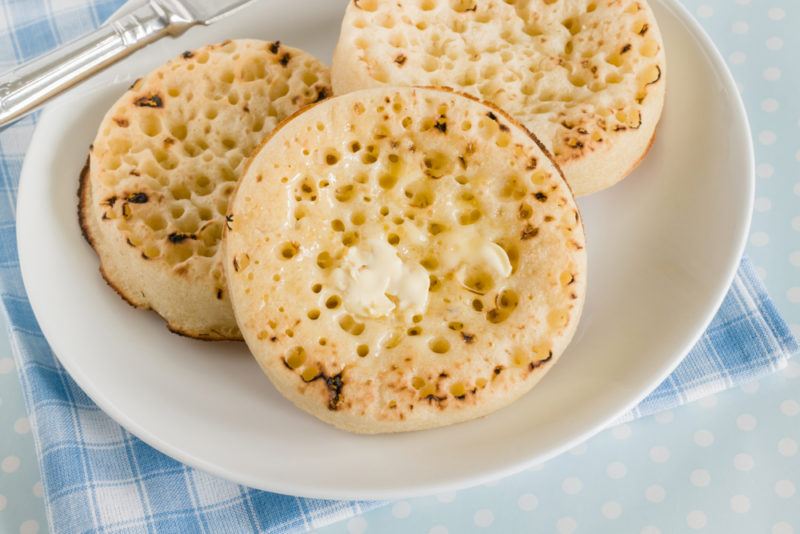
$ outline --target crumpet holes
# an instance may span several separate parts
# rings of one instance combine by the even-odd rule
[[[518,306],[519,298],[516,292],[510,289],[505,289],[498,294],[495,300],[496,307],[488,311],[486,315],[486,318],[490,323],[497,324],[505,321]]]
[[[558,329],[564,328],[567,324],[569,320],[569,315],[567,311],[563,310],[553,310],[548,313],[547,320],[548,324],[551,328]]]
[[[647,39],[640,49],[640,53],[645,57],[652,57],[656,56],[659,50],[659,46],[657,42],[652,39]]]
[[[526,367],[529,363],[529,358],[522,349],[516,349],[512,357],[511,362],[513,366],[518,367]]]
[[[435,337],[429,341],[428,345],[430,350],[435,353],[440,354],[447,353],[450,349],[450,344],[448,340],[442,337]]]
[[[142,132],[146,135],[150,137],[154,137],[158,135],[161,131],[161,121],[159,117],[153,113],[148,113],[141,117],[139,126]]]
[[[160,214],[155,214],[148,217],[145,221],[152,231],[159,231],[164,229],[167,225],[166,221]]]
[[[431,274],[430,276],[429,274],[429,292],[434,292],[438,291],[441,287],[441,283],[436,275]]]
[[[384,348],[388,349],[392,349],[396,347],[402,342],[403,336],[401,332],[392,332],[386,339],[384,344]]]
[[[482,215],[480,210],[476,209],[460,212],[458,216],[458,220],[459,224],[465,226],[473,224],[480,220]]]
[[[427,228],[428,232],[431,236],[435,236],[441,233],[446,230],[446,225],[436,222],[430,222]]]
[[[341,298],[337,295],[332,295],[326,299],[325,306],[329,309],[335,309],[339,307],[341,303]]]
[[[317,265],[320,269],[327,269],[333,266],[334,260],[330,253],[326,251],[322,251],[318,256],[316,261]]]
[[[170,193],[173,199],[177,200],[188,199],[191,197],[191,193],[189,189],[185,185],[181,184],[177,184],[171,188]]]
[[[381,188],[388,190],[392,189],[397,183],[398,179],[397,175],[391,173],[387,173],[381,175],[378,180],[378,183]]]
[[[365,11],[372,12],[376,11],[378,7],[378,0],[358,0],[355,5],[360,9]]]
[[[477,7],[476,0],[450,0],[450,5],[453,10],[459,13],[463,13],[473,11],[475,11]]]
[[[334,149],[328,149],[325,153],[325,163],[330,166],[336,165],[339,161],[340,157],[341,157],[338,151]]]
[[[352,214],[350,218],[352,224],[356,225],[357,226],[363,225],[366,221],[366,216],[363,212],[357,211]]]
[[[319,367],[315,364],[311,363],[305,367],[301,374],[302,377],[305,382],[310,382],[316,379],[320,375],[320,371]]]
[[[467,392],[466,386],[461,382],[456,382],[450,386],[449,390],[451,394],[454,398],[460,399],[465,397]]]
[[[300,367],[305,363],[306,359],[306,352],[304,348],[299,346],[293,348],[287,353],[285,361],[288,366],[293,369],[296,369]]]
[[[358,242],[359,238],[359,233],[352,231],[347,231],[342,236],[342,244],[346,247],[350,247],[354,245]]]
[[[344,203],[351,201],[356,193],[354,184],[347,184],[337,187],[335,190],[334,195],[337,201]]]
[[[463,282],[465,288],[472,292],[480,295],[484,295],[493,289],[495,284],[493,277],[488,271],[478,268],[469,268]]]
[[[345,314],[339,318],[338,322],[341,329],[355,336],[361,335],[365,329],[365,324],[357,322],[351,315]]]
[[[299,251],[299,248],[297,244],[291,242],[287,242],[282,244],[280,248],[280,257],[285,260],[289,260],[295,257]]]

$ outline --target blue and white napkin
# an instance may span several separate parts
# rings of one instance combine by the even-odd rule
[[[277,533],[307,531],[360,513],[384,503],[315,500],[281,495],[246,488],[193,469],[155,451],[111,420],[80,390],[55,359],[36,322],[22,284],[16,247],[15,205],[19,173],[36,120],[34,115],[0,131],[0,292],[10,328],[12,346],[23,387],[41,469],[48,519],[53,533],[100,532],[106,533],[145,532],[163,533],[272,532]],[[745,258],[721,309],[700,341],[670,377],[628,415],[629,419],[669,408],[758,377],[782,367],[798,346]],[[124,0],[0,0],[0,72],[95,28],[121,5]]]

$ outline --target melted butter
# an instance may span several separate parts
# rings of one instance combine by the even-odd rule
[[[405,236],[408,237],[411,242],[415,244],[423,245],[428,243],[428,237],[425,231],[419,228],[415,225],[413,221],[407,221],[402,227]]]
[[[427,307],[429,283],[429,278],[425,269],[417,263],[404,263],[399,257],[395,249],[383,240],[374,238],[367,241],[366,247],[351,247],[343,260],[342,267],[336,269],[333,274],[334,283],[343,293],[344,307],[353,314],[366,317],[385,317],[398,308],[400,312],[409,315],[423,314]]]
[[[492,269],[499,275],[504,278],[508,278],[512,272],[512,266],[505,250],[494,242],[485,242],[480,248],[477,255],[482,259],[484,263]]]
[[[508,278],[512,272],[512,266],[507,254],[503,248],[474,231],[464,235],[465,228],[462,232],[448,232],[443,238],[441,243],[443,251],[441,255],[445,269],[455,271],[459,282],[463,286],[466,271],[470,268],[485,268],[490,270],[499,277]]]

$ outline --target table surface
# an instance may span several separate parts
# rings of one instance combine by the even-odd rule
[[[616,532],[650,534],[692,531],[738,533],[800,534],[800,364],[796,360],[780,373],[680,408],[610,429],[577,448],[535,469],[492,484],[448,494],[398,502],[322,530],[326,534],[374,532],[464,533],[481,531]],[[716,42],[736,78],[747,107],[756,149],[757,181],[754,217],[748,251],[769,291],[796,336],[800,337],[800,99],[800,67],[796,61],[800,45],[800,0],[683,0]],[[28,534],[47,531],[41,483],[29,426],[8,341],[0,335],[0,532]]]

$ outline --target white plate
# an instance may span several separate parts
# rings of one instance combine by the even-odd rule
[[[82,239],[76,219],[76,180],[102,115],[131,80],[183,50],[231,37],[276,38],[330,60],[345,0],[264,0],[209,28],[196,28],[177,40],[164,40],[125,60],[75,95],[53,105],[42,114],[23,167],[18,204],[18,239],[22,272],[32,307],[56,355],[75,380],[102,409],[141,439],[180,461],[252,487],[298,495],[331,498],[393,498],[455,489],[511,474],[556,455],[592,435],[638,401],[664,379],[696,341],[716,311],[736,270],[749,224],[753,189],[753,160],[748,124],[736,87],[717,50],[676,0],[653,1],[666,44],[668,64],[668,99],[655,147],[635,174],[608,191],[581,200],[588,237],[590,286],[580,330],[561,361],[532,392],[511,406],[481,420],[437,430],[406,434],[363,437],[338,431],[294,408],[272,388],[242,344],[199,342],[172,335],[156,315],[132,309],[107,287],[97,272],[97,257]]]

